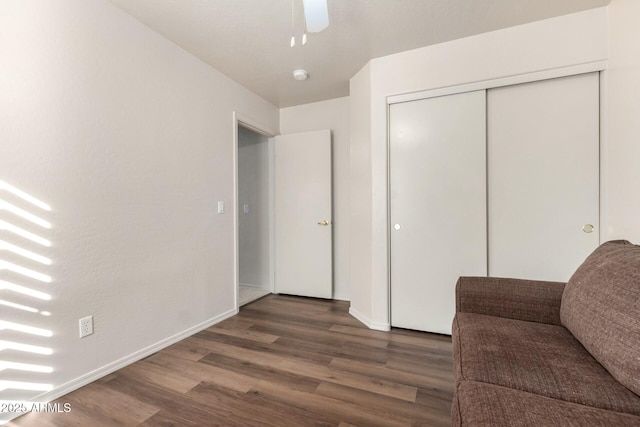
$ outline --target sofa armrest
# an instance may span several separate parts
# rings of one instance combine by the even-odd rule
[[[560,316],[560,306],[565,283],[503,278],[485,277],[460,277],[456,285],[456,311],[480,314],[548,324],[561,325]]]

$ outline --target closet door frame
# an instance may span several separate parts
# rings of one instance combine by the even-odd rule
[[[392,230],[391,216],[390,153],[390,106],[397,103],[413,101],[422,99],[480,90],[486,90],[513,85],[595,72],[599,72],[600,88],[600,98],[605,100],[607,91],[606,76],[608,65],[607,61],[595,61],[589,63],[509,76],[459,85],[448,86],[439,88],[387,96],[386,101],[387,118],[386,169],[387,202],[386,263],[387,289],[386,297],[387,315],[388,324],[390,327],[391,317],[391,250],[390,246]],[[605,205],[607,196],[606,189],[607,170],[606,166],[607,134],[607,102],[600,102],[600,176],[599,180],[600,190],[600,212],[598,228],[600,242],[607,241],[606,227],[607,221]]]

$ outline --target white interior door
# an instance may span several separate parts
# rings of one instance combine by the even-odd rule
[[[488,90],[488,187],[489,209],[489,275],[496,276],[561,281],[566,281],[584,259],[599,243],[599,73],[593,73]]]
[[[391,262],[391,326],[449,334],[455,312],[455,284],[460,275],[487,275],[486,245],[486,125],[485,90],[390,105],[390,180]]]
[[[332,199],[331,158],[331,135],[329,129],[288,135],[276,136],[274,146],[275,163],[274,170],[275,272],[275,292],[280,293],[321,298],[332,298]]]

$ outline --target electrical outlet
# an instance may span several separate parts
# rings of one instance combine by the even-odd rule
[[[79,333],[80,338],[86,337],[87,336],[93,334],[93,318],[92,316],[88,316],[83,318],[79,319]]]

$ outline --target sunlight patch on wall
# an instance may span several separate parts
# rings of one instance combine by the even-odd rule
[[[52,243],[48,240],[43,238],[42,237],[15,226],[5,221],[0,220],[0,230],[5,230],[16,235],[24,238],[30,240],[43,246],[50,247]]]
[[[0,352],[3,350],[13,350],[30,353],[48,355],[52,354],[53,352],[51,348],[44,347],[24,344],[8,341],[4,341],[0,340]]]
[[[8,290],[17,293],[29,296],[43,300],[51,300],[51,296],[49,294],[31,289],[24,286],[22,286],[12,283],[0,280],[0,291],[4,290]]]
[[[32,260],[46,265],[50,265],[52,261],[48,258],[28,250],[22,248],[7,242],[0,240],[0,251],[5,250]]]
[[[0,179],[0,402],[23,401],[34,398],[33,392],[43,392],[51,390],[53,386],[46,378],[55,370],[45,362],[53,352],[49,342],[55,331],[48,329],[46,318],[52,314],[40,306],[52,300],[52,296],[41,287],[53,281],[47,269],[53,262],[50,256],[52,244],[47,235],[53,227],[47,216],[51,209],[50,205]]]
[[[24,267],[18,265],[13,263],[0,260],[0,270],[6,270],[28,277],[32,278],[36,280],[49,283],[51,281],[51,277],[49,276]]]
[[[0,380],[0,392],[10,389],[18,390],[41,391],[48,391],[52,389],[52,384],[45,384],[28,382],[16,381]]]
[[[50,229],[52,225],[47,221],[22,209],[19,208],[14,205],[3,200],[0,200],[0,210],[4,210],[9,212],[28,221],[38,225],[45,228]]]
[[[38,313],[40,311],[39,310],[35,308],[14,303],[8,301],[0,300],[0,305],[2,305],[20,310],[26,311],[34,313]]]
[[[0,371],[12,369],[14,370],[18,370],[34,372],[50,373],[53,372],[53,368],[49,366],[45,366],[29,364],[14,362],[0,361]]]
[[[46,211],[51,211],[51,207],[47,204],[9,184],[2,180],[0,180],[0,191],[4,190],[15,195],[20,198]]]
[[[5,330],[11,330],[34,335],[49,337],[53,335],[51,331],[42,328],[38,328],[22,324],[0,320],[0,331]]]

